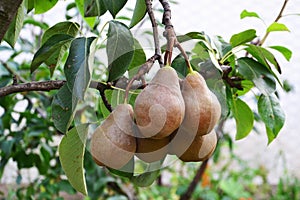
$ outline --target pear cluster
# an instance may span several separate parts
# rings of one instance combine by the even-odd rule
[[[134,108],[129,104],[120,104],[114,110],[95,131],[91,139],[91,153],[96,163],[101,166],[106,166],[116,169],[120,169],[125,165],[135,156],[144,161],[150,163],[163,159],[168,154],[174,154],[180,159],[185,162],[190,162],[203,161],[212,155],[217,143],[217,136],[214,127],[220,118],[221,112],[221,107],[217,98],[208,88],[204,79],[198,72],[190,72],[181,82],[173,68],[167,66],[158,70],[156,74],[148,85],[136,98]]]

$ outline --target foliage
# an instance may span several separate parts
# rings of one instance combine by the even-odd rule
[[[154,163],[141,167],[144,173],[136,175],[134,170],[140,166],[129,166],[133,170],[128,174],[117,170],[109,169],[110,175],[106,170],[96,167],[85,147],[89,145],[88,130],[82,137],[81,127],[88,122],[91,128],[106,118],[109,112],[107,101],[114,107],[124,101],[125,90],[122,80],[126,82],[135,75],[137,68],[146,63],[146,54],[138,39],[133,36],[132,28],[146,19],[146,8],[145,1],[137,0],[131,16],[119,16],[119,12],[126,7],[127,0],[76,0],[67,6],[67,21],[56,23],[53,27],[34,19],[35,14],[41,14],[51,9],[58,2],[49,0],[44,1],[26,0],[21,6],[4,39],[12,48],[2,43],[0,50],[9,52],[11,56],[0,64],[0,88],[17,84],[11,77],[15,77],[20,82],[55,80],[65,80],[65,84],[57,91],[41,92],[23,92],[19,94],[1,97],[0,105],[4,112],[0,119],[0,142],[1,148],[0,177],[2,176],[4,168],[10,159],[16,161],[19,169],[35,167],[44,178],[40,177],[26,188],[20,188],[16,194],[20,198],[52,199],[59,196],[59,191],[64,190],[71,194],[76,192],[61,175],[66,174],[72,186],[84,194],[89,193],[90,198],[106,198],[111,195],[124,195],[120,182],[142,186],[151,185],[159,175],[162,162]],[[279,44],[267,47],[261,46],[269,33],[276,31],[290,31],[285,25],[276,21],[267,27],[265,37],[255,43],[257,36],[254,28],[234,34],[227,43],[221,36],[212,38],[203,32],[191,32],[177,37],[180,44],[192,40],[194,44],[191,49],[186,49],[189,55],[189,61],[181,54],[174,58],[171,64],[182,78],[187,75],[186,63],[190,62],[193,68],[204,76],[210,89],[215,93],[222,105],[222,121],[233,118],[236,123],[236,139],[246,138],[254,126],[255,115],[265,124],[269,144],[277,137],[285,121],[285,116],[276,93],[279,86],[283,86],[279,76],[282,70],[272,51],[279,52],[289,61],[293,52]],[[251,178],[247,179],[247,172],[241,177],[231,171],[230,178],[225,181],[212,183],[216,188],[210,188],[212,198],[219,194],[219,190],[230,198],[238,198],[237,193],[232,193],[232,188],[238,188],[247,198],[253,190],[246,189],[237,184],[240,180],[249,181],[246,185],[250,187]],[[19,38],[20,29],[27,28],[26,24],[31,24],[34,30],[42,31],[42,35],[34,34],[32,38]],[[99,17],[108,11],[114,19],[100,26]],[[262,20],[257,13],[244,10],[241,14],[241,18],[252,17]],[[33,55],[33,59],[18,63],[15,58],[26,53]],[[130,91],[129,103],[133,104],[136,96],[141,90]],[[157,188],[153,193],[172,195],[162,188]],[[57,156],[58,150],[57,143],[53,144],[56,137],[62,140],[59,147],[60,161]],[[249,106],[251,102],[244,100],[248,96],[252,97],[256,107]],[[105,49],[106,57],[97,56],[96,52]],[[266,176],[258,171],[252,171],[247,167],[248,172],[260,176]],[[179,185],[187,185],[187,179],[177,179]],[[194,195],[200,195],[207,188],[198,188]],[[105,189],[110,182],[112,192]],[[70,14],[71,8],[77,11],[75,15]],[[18,110],[20,102],[25,109]],[[166,44],[158,47],[165,51]],[[98,89],[101,95],[96,94],[93,89]],[[177,195],[185,189],[179,187]],[[70,22],[81,17],[82,21]],[[70,164],[77,157],[76,165]],[[91,86],[97,80],[97,88]],[[22,48],[14,48],[16,43]],[[17,183],[23,178],[19,175]],[[282,186],[279,191],[287,190]],[[45,185],[50,187],[45,192]],[[84,20],[86,23],[80,27]]]

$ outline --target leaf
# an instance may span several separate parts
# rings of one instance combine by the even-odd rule
[[[44,22],[35,20],[35,19],[31,17],[27,17],[24,21],[24,25],[29,24],[39,27],[43,30],[45,30],[49,28],[48,24]]]
[[[18,9],[17,13],[13,20],[10,24],[8,29],[5,34],[4,39],[13,49],[16,42],[19,37],[20,32],[23,26],[24,19],[26,10],[25,3],[25,1],[23,1]]]
[[[65,77],[66,75],[67,85],[69,89],[76,98],[83,100],[86,91],[90,83],[93,64],[94,62],[94,55],[95,43],[93,43],[96,37],[91,37],[87,38],[83,37],[79,37],[72,41],[69,54],[64,69]]]
[[[260,63],[250,58],[244,57],[237,59],[238,65],[238,72],[245,78],[253,82],[258,89],[264,94],[270,94],[274,92],[276,88],[276,84],[272,74],[269,71],[269,70]]]
[[[256,35],[256,30],[252,29],[247,29],[249,30],[246,30],[237,34],[235,34],[231,37],[230,41],[230,45],[231,43],[232,47],[234,47],[244,44],[248,42],[251,42],[254,38],[258,37]]]
[[[134,165],[134,158],[132,158],[127,164],[120,169],[119,170],[107,167],[108,170],[112,173],[118,176],[126,177],[127,178],[131,178],[133,177]]]
[[[285,47],[281,46],[270,46],[268,47],[276,50],[282,54],[288,62],[289,60],[290,62],[290,60],[292,56],[292,51],[289,49]]]
[[[86,0],[75,0],[76,5],[81,15],[89,26],[89,27],[93,29],[96,21],[96,17],[85,17],[85,10],[83,9],[85,9],[84,5],[85,7],[84,1]]]
[[[123,75],[125,73],[129,66],[133,57],[134,49],[134,42],[133,37],[129,29],[123,23],[115,21],[110,21],[109,24],[107,44],[106,53],[107,51],[108,61],[109,81],[113,81],[117,79]]]
[[[95,17],[103,15],[107,10],[106,8],[103,0],[85,0],[84,3],[84,17]]]
[[[86,141],[88,132],[88,124],[83,124],[73,128],[64,136],[59,145],[59,158],[63,169],[71,185],[78,191],[87,196],[87,190],[83,167],[83,163],[85,150]]]
[[[246,10],[243,10],[240,15],[240,18],[243,19],[247,17],[253,17],[261,19],[257,13],[255,12],[250,12]]]
[[[52,103],[52,116],[54,124],[57,130],[58,130],[62,133],[66,133],[74,117],[77,104],[78,104],[78,100],[72,93],[68,87],[65,83],[58,91],[56,95],[54,97]]]
[[[59,60],[59,57],[63,46],[70,44],[70,43],[74,38],[74,37],[69,35],[63,34],[57,34],[48,39],[40,48],[35,54],[30,67],[31,71],[31,73],[33,72],[44,62],[50,66]]]
[[[136,0],[136,2],[132,18],[131,17],[131,21],[129,27],[130,28],[132,28],[133,27],[143,19],[146,13],[147,8],[146,5],[145,0]]]
[[[144,64],[146,61],[146,55],[138,40],[134,39],[134,50],[133,57],[129,66],[128,69],[129,78],[133,77],[138,71],[138,70],[142,64]]]
[[[60,22],[58,23],[46,30],[42,37],[42,44],[43,44],[50,38],[54,35],[59,34],[64,34],[69,35],[75,37],[77,34],[80,28],[80,26],[79,24],[75,22],[66,21],[64,22]]]
[[[127,0],[103,0],[104,3],[106,7],[109,11],[113,17],[114,19],[115,17],[120,10],[124,7],[127,2]]]
[[[271,143],[274,138],[276,138],[276,137],[283,126],[285,121],[285,116],[284,112],[281,107],[278,99],[275,95],[274,92],[273,94],[267,95],[262,94],[259,98],[258,103],[258,111],[260,116],[266,127],[269,140],[268,143]]]
[[[156,180],[160,173],[161,164],[163,163],[163,160],[159,160],[161,161],[154,162],[149,164],[145,172],[139,175],[135,176],[134,176],[130,179],[132,183],[140,187],[147,187],[149,186]]]
[[[254,120],[254,116],[252,111],[249,107],[245,102],[238,98],[233,98],[231,103],[233,115],[235,119],[236,123],[236,130],[237,128],[236,136],[236,140],[239,140],[244,138],[249,134],[253,127]]]
[[[59,0],[42,0],[44,1],[38,0],[34,0],[35,15],[36,14],[40,14],[44,13],[49,10],[53,7],[55,6],[58,1]]]
[[[267,29],[268,34],[269,32],[280,31],[286,31],[290,32],[290,31],[286,26],[286,25],[281,23],[276,22],[272,23]]]
[[[181,53],[180,55],[176,56],[174,60],[172,61],[171,66],[172,67],[176,70],[179,75],[180,78],[185,78],[188,73],[188,68],[186,64],[186,62],[183,56],[182,55]]]

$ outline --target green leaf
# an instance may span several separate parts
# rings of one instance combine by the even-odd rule
[[[58,130],[62,133],[66,133],[74,117],[77,104],[78,104],[78,100],[72,93],[68,87],[65,83],[58,91],[56,95],[54,97],[52,103],[52,116],[54,124],[57,130]]]
[[[254,38],[258,37],[256,35],[256,30],[252,29],[247,29],[249,30],[246,30],[237,34],[235,34],[231,37],[230,41],[230,45],[231,43],[232,47],[234,47],[244,44],[248,42],[251,42]]]
[[[26,10],[25,3],[25,1],[23,1],[18,9],[17,13],[13,20],[10,24],[8,29],[5,34],[4,39],[13,49],[14,47],[14,46],[19,36],[21,30],[23,26],[24,19]]]
[[[127,164],[120,169],[119,170],[107,167],[108,170],[112,173],[118,176],[127,177],[127,178],[131,178],[133,177],[134,165],[134,158],[132,158]]]
[[[106,8],[103,0],[85,0],[84,3],[84,17],[95,17],[103,15],[107,10]]]
[[[110,21],[109,23],[109,27],[107,35],[108,36],[107,43],[107,48],[106,48],[108,59],[108,66],[109,76],[108,80],[113,81],[117,79],[123,75],[125,73],[129,66],[133,57],[134,49],[134,42],[133,37],[129,29],[123,23],[115,21]]]
[[[146,13],[146,8],[147,10],[145,0],[136,0],[136,2],[132,18],[131,17],[131,21],[129,27],[130,28],[132,28],[133,27],[143,19]]]
[[[83,100],[86,91],[89,85],[91,80],[91,76],[94,59],[95,43],[93,43],[95,37],[86,38],[84,37],[80,37],[72,41],[69,54],[64,69],[65,77],[66,75],[67,85],[69,89],[76,98]]]
[[[75,0],[76,5],[81,15],[89,26],[89,27],[93,29],[96,21],[96,17],[85,17],[85,6],[84,1],[86,0]]]
[[[147,187],[149,186],[156,180],[160,173],[161,163],[162,165],[163,160],[155,162],[149,164],[145,172],[139,175],[135,176],[134,176],[130,179],[132,183],[140,187]]]
[[[87,191],[86,182],[84,174],[83,163],[85,150],[86,142],[88,131],[88,124],[83,124],[73,128],[64,136],[59,145],[59,156],[62,167],[71,185],[78,191],[87,196]]]
[[[236,136],[236,140],[239,140],[244,138],[249,134],[253,127],[254,120],[254,116],[252,111],[249,107],[245,102],[238,98],[233,98],[231,103],[233,115],[235,119],[236,123],[236,130],[237,128]]]
[[[269,140],[268,143],[271,143],[274,138],[276,138],[276,137],[283,126],[285,121],[285,116],[284,112],[281,107],[278,99],[275,95],[275,94],[266,95],[262,94],[259,98],[258,103],[258,111],[266,127]]]
[[[124,7],[127,2],[127,0],[103,0],[106,7],[109,11],[113,17],[114,19],[115,17],[120,10]]]
[[[79,24],[75,22],[66,21],[64,22],[60,22],[58,23],[46,30],[42,37],[42,44],[43,44],[47,41],[54,35],[59,34],[64,34],[69,35],[75,37],[77,34],[80,28],[80,26]]]
[[[73,36],[64,34],[56,34],[58,35],[54,35],[45,42],[35,54],[30,67],[31,71],[31,73],[35,71],[41,64],[45,62],[48,66],[53,67],[52,65],[56,65],[61,55],[61,50],[65,51],[66,45],[67,47],[74,38]]]
[[[245,78],[253,82],[258,89],[264,94],[270,94],[274,92],[276,88],[276,84],[272,74],[271,74],[269,70],[260,63],[250,58],[244,57],[237,59],[238,65],[238,72]]]
[[[186,62],[183,56],[182,55],[181,53],[180,55],[176,56],[174,60],[172,61],[171,66],[172,67],[176,70],[179,75],[180,78],[184,78],[188,73],[188,68],[186,64]]]
[[[134,50],[133,57],[129,66],[128,69],[129,78],[133,77],[138,71],[138,70],[142,64],[144,64],[146,61],[146,55],[138,40],[134,39]]]
[[[267,29],[268,34],[269,32],[280,31],[290,31],[286,26],[286,25],[281,23],[276,22],[272,23]]]
[[[55,6],[58,1],[59,0],[42,0],[44,1],[38,0],[34,0],[35,15],[36,14],[40,14],[44,13],[49,10],[53,7]]]
[[[40,21],[38,21],[31,17],[27,17],[24,21],[24,25],[29,24],[39,27],[44,30],[48,29],[49,27],[47,23]]]
[[[252,17],[259,18],[260,19],[259,15],[255,12],[250,12],[246,10],[243,10],[240,15],[240,18],[243,19],[247,17]]]
[[[289,49],[285,47],[281,46],[270,46],[268,47],[276,50],[282,54],[288,62],[289,60],[290,62],[290,60],[292,56],[292,51]]]

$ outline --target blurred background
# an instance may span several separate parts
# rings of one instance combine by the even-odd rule
[[[252,183],[276,185],[280,183],[295,184],[294,178],[300,178],[300,152],[297,148],[300,144],[299,124],[300,103],[300,92],[299,88],[300,82],[299,68],[300,58],[300,16],[290,14],[300,13],[300,0],[290,0],[284,13],[285,17],[279,20],[289,28],[290,32],[272,32],[264,45],[280,45],[288,48],[294,53],[289,63],[280,54],[276,55],[282,68],[282,74],[280,78],[288,81],[292,88],[291,92],[287,93],[279,89],[280,101],[286,115],[286,122],[278,137],[268,146],[264,125],[256,124],[256,130],[243,140],[233,142],[232,152],[229,150],[230,142],[225,144],[218,162],[210,162],[208,170],[207,179],[210,183],[206,185],[202,182],[202,188],[196,191],[203,192],[206,186],[211,186],[210,190],[214,190],[212,184],[216,183],[226,194],[226,187],[229,183],[217,182],[223,177],[236,177],[237,182],[248,186],[248,182],[241,182],[237,176],[247,179]],[[233,34],[252,28],[257,29],[257,36],[263,36],[267,26],[273,22],[278,14],[284,1],[280,0],[265,1],[257,0],[242,1],[238,0],[229,0],[225,1],[215,0],[206,0],[198,1],[187,0],[183,1],[175,1],[171,4],[173,25],[178,35],[193,31],[203,31],[211,37],[218,35],[223,37],[227,42]],[[199,165],[200,164],[188,164],[183,166],[179,163],[177,167],[179,171],[167,170],[162,174],[162,182],[166,185],[172,185],[167,189],[177,190],[169,194],[179,194],[186,189]],[[21,183],[26,184],[31,183],[36,180],[38,173],[36,168],[18,170],[17,164],[10,160],[4,171],[1,181],[2,184],[15,183],[21,173]],[[66,8],[73,1],[67,0],[58,2],[56,6],[45,14],[34,16],[37,20],[41,20],[51,26],[60,21],[65,20]],[[140,190],[140,199],[153,199],[157,199],[165,194],[163,189],[153,186],[150,196],[144,188]],[[256,18],[250,18],[240,19],[240,14],[244,9],[258,13],[263,21]],[[32,31],[39,32],[34,29],[27,28],[21,31],[20,38],[32,37]],[[233,128],[234,122],[226,124],[225,130],[233,140],[235,132]],[[17,62],[31,61],[33,55],[28,53],[15,58]],[[158,19],[162,19],[159,10],[160,4],[154,0],[153,4],[158,14]],[[11,55],[8,51],[0,56],[0,60],[6,61]],[[112,18],[106,13],[101,19],[100,24]],[[129,0],[125,7],[134,8],[135,1]],[[128,16],[131,10],[121,10],[120,16]],[[221,170],[228,170],[228,175],[222,176]],[[20,112],[24,110],[21,104],[16,106]],[[238,199],[235,194],[231,194],[232,199]],[[242,172],[252,177],[243,177]],[[185,186],[173,188],[177,184]],[[186,178],[179,181],[181,175]],[[213,196],[201,199],[207,199],[217,197]],[[0,109],[1,116],[4,109]],[[290,178],[288,180],[282,179],[286,177]],[[59,137],[54,143],[59,142]],[[185,174],[187,170],[191,174]],[[169,197],[162,197],[163,200]],[[182,167],[186,170],[181,171]]]

